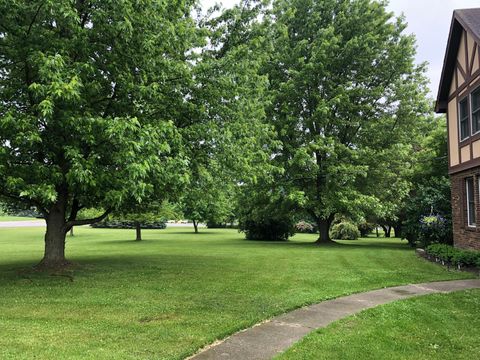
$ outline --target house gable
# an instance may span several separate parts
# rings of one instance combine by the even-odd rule
[[[480,73],[480,58],[479,54],[480,34],[480,8],[478,9],[467,9],[454,11],[443,68],[436,104],[436,112],[446,113],[449,101],[457,92],[462,92]]]

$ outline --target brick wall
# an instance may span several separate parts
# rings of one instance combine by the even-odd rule
[[[452,211],[453,231],[454,245],[459,248],[480,250],[480,202],[479,193],[480,167],[477,167],[457,173],[451,175],[452,199]],[[474,176],[474,194],[476,213],[476,220],[477,228],[472,228],[467,226],[467,209],[465,189],[465,178]]]

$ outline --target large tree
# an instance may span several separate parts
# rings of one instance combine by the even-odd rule
[[[408,133],[418,117],[426,111],[424,97],[426,92],[422,67],[414,64],[415,46],[413,37],[403,34],[406,25],[402,18],[395,19],[385,8],[387,2],[366,0],[279,0],[274,2],[271,17],[267,17],[271,22],[272,56],[264,69],[269,76],[273,100],[266,114],[275,127],[282,143],[282,150],[274,155],[275,161],[285,168],[285,180],[304,193],[304,209],[316,222],[320,231],[319,243],[330,241],[329,229],[336,213],[354,213],[379,205],[379,200],[371,189],[375,182],[364,180],[379,173],[371,171],[378,155],[387,156],[394,153],[399,145],[408,141]]]
[[[46,219],[45,251],[41,266],[56,267],[65,265],[65,235],[72,226],[92,223],[101,220],[127,198],[132,197],[139,201],[149,195],[154,189],[179,180],[185,164],[180,150],[181,139],[173,121],[176,112],[184,106],[186,99],[185,87],[190,81],[189,56],[197,45],[196,25],[190,16],[194,0],[162,1],[45,0],[17,1],[0,0],[0,195],[3,200],[36,207]],[[78,211],[89,207],[105,208],[104,214],[92,219],[77,219]]]
[[[265,108],[268,98],[266,91],[267,85],[267,76],[260,74],[260,69],[266,57],[264,33],[260,15],[263,9],[261,3],[255,0],[244,0],[230,9],[209,13],[200,19],[199,26],[208,39],[207,44],[198,52],[193,73],[193,85],[189,93],[189,106],[186,112],[178,116],[177,123],[185,143],[185,151],[189,159],[190,181],[181,201],[183,212],[188,219],[193,220],[196,233],[198,221],[217,220],[224,220],[230,215],[233,208],[233,198],[238,184],[252,181],[255,177],[268,169],[268,156],[271,151],[271,126],[265,123]]]

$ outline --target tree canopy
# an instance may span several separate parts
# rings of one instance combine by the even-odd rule
[[[91,223],[101,219],[130,195],[140,201],[157,187],[165,188],[169,183],[183,181],[182,170],[185,166],[181,146],[181,137],[174,124],[175,116],[169,109],[181,107],[184,102],[183,84],[189,81],[189,51],[198,44],[196,26],[190,15],[194,1],[120,1],[41,1],[0,1],[0,194],[4,199],[38,207],[47,221],[46,245],[43,266],[55,266],[64,263],[64,238],[71,226]],[[93,206],[106,208],[106,213],[95,219],[76,220],[79,209]]]
[[[359,218],[366,215],[398,219],[403,204],[399,201],[411,193],[414,166],[410,160],[429,120],[430,105],[426,99],[425,66],[414,64],[415,38],[404,33],[406,22],[386,11],[386,2],[367,0],[278,0],[274,1],[246,0],[227,10],[216,7],[202,15],[195,0],[153,1],[50,0],[14,1],[0,0],[0,200],[14,207],[36,208],[46,219],[45,254],[40,266],[53,267],[65,265],[65,234],[74,226],[98,222],[112,212],[138,219],[151,212],[151,205],[174,201],[192,221],[227,218],[235,208],[241,222],[250,224],[260,238],[264,232],[256,223],[280,225],[278,233],[290,234],[292,221],[304,215],[315,221],[320,233],[319,242],[329,242],[329,228],[336,214]],[[105,210],[91,219],[80,215],[81,210],[94,208]]]
[[[429,110],[425,99],[426,91],[423,66],[414,65],[415,45],[413,36],[403,34],[406,24],[402,18],[395,18],[385,8],[385,3],[367,0],[310,1],[306,0],[278,0],[273,5],[269,37],[272,41],[272,56],[264,66],[269,78],[273,100],[267,111],[267,118],[276,130],[283,149],[274,155],[276,162],[285,169],[284,180],[304,194],[304,209],[318,225],[320,233],[319,241],[329,241],[329,227],[336,213],[358,213],[381,205],[373,190],[378,173],[374,169],[382,158],[408,154],[409,137],[416,124]]]

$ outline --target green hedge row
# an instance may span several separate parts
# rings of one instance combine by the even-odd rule
[[[443,244],[432,244],[426,247],[426,252],[430,257],[434,257],[437,261],[441,261],[444,263],[448,263],[458,267],[480,267],[480,252],[476,251],[462,250],[449,245]]]
[[[90,225],[92,226],[90,227],[99,228],[125,229],[135,229],[137,224],[133,221],[125,220],[113,220],[105,221],[104,221]],[[141,222],[141,229],[166,229],[166,221],[150,221],[148,222]]]

